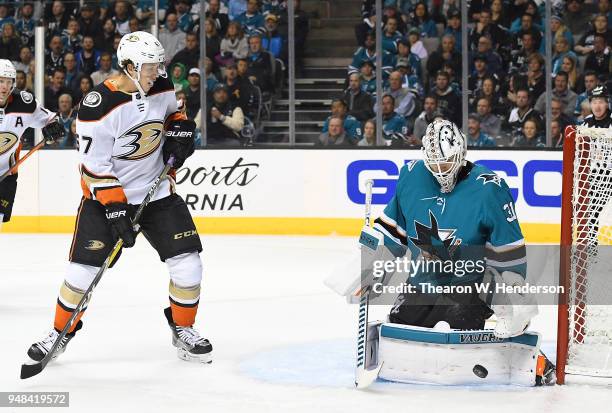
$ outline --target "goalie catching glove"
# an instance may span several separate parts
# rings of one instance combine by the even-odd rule
[[[187,158],[193,154],[195,149],[195,130],[196,126],[194,121],[185,119],[171,122],[167,129],[165,136],[166,139],[162,149],[164,163],[167,163],[172,155],[175,157],[173,168],[177,169],[181,167]]]
[[[114,237],[117,239],[121,238],[124,244],[122,245],[126,248],[130,248],[133,247],[135,243],[136,233],[134,230],[132,222],[132,216],[134,212],[134,207],[126,203],[114,203],[106,206],[106,217],[110,225]]]
[[[494,333],[497,338],[505,338],[514,337],[522,334],[528,326],[532,318],[538,314],[538,307],[535,299],[532,295],[514,291],[515,288],[520,289],[526,285],[525,279],[520,274],[509,271],[504,271],[500,274],[494,267],[487,267],[485,275],[485,283],[489,283],[492,294],[481,295],[481,299],[489,304],[495,314],[497,321]]]
[[[65,130],[64,128],[57,119],[51,122],[42,128],[42,133],[45,141],[48,145],[54,142],[65,136]]]

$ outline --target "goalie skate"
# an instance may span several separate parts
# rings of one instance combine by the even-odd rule
[[[212,346],[208,340],[200,336],[197,330],[193,326],[187,327],[178,326],[173,322],[171,308],[165,308],[164,313],[172,332],[172,343],[177,349],[177,354],[180,359],[191,362],[204,363],[210,364],[212,361]]]

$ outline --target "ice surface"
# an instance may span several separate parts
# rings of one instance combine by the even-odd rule
[[[95,412],[310,412],[368,412],[378,409],[387,412],[572,412],[610,412],[612,389],[584,386],[570,386],[549,388],[416,386],[378,382],[369,391],[360,392],[353,389],[353,361],[356,306],[349,306],[321,283],[331,267],[340,263],[355,246],[354,239],[338,237],[203,236],[205,277],[197,326],[214,345],[214,362],[210,365],[197,365],[178,360],[161,310],[167,305],[168,278],[165,266],[144,239],[140,237],[135,248],[125,251],[117,267],[107,273],[95,292],[81,330],[63,355],[38,376],[25,381],[19,379],[20,364],[25,361],[27,348],[50,328],[57,294],[63,275],[71,237],[67,235],[0,235],[0,391],[69,391],[71,408],[52,411]],[[531,327],[544,333],[544,349],[552,353],[556,324],[554,308],[543,307]],[[373,317],[382,316],[385,309],[372,309]],[[30,409],[13,409],[22,413]]]

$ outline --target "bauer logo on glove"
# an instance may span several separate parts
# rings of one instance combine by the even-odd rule
[[[163,157],[164,163],[167,163],[171,156],[175,157],[174,168],[177,169],[181,167],[187,158],[193,154],[195,149],[194,134],[196,126],[194,121],[186,119],[171,121],[165,134],[165,142],[163,146]]]

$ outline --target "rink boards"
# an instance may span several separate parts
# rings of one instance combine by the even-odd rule
[[[374,179],[373,214],[377,214],[392,197],[401,166],[413,159],[421,159],[419,150],[301,150],[252,149],[248,150],[198,150],[177,173],[177,191],[184,197],[192,212],[201,233],[242,234],[356,235],[362,224],[365,180]],[[527,242],[556,242],[559,238],[561,191],[562,153],[554,151],[479,151],[469,151],[468,160],[486,165],[506,180],[516,201],[516,210]],[[39,151],[25,162],[19,173],[19,184],[12,222],[3,227],[3,232],[73,232],[75,214],[81,194],[77,152],[66,150]]]

